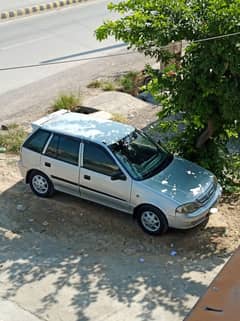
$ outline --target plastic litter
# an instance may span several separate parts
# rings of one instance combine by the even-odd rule
[[[143,262],[145,261],[143,257],[141,257],[140,259],[139,257],[139,262],[141,263],[145,263]]]
[[[176,256],[177,254],[178,253],[174,250],[173,249],[170,253],[171,256]]]
[[[25,210],[25,208],[22,204],[18,204],[16,207],[16,210],[21,211],[21,212]]]
[[[211,214],[216,214],[218,211],[218,209],[216,208],[211,208],[210,211]]]
[[[0,153],[5,153],[6,152],[6,148],[4,147],[0,147]]]

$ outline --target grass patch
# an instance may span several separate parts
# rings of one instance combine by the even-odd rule
[[[104,91],[112,91],[117,90],[117,85],[118,85],[117,81],[103,80],[95,80],[90,83],[89,83],[87,87],[90,88],[96,88],[100,89]]]
[[[79,109],[79,104],[80,106],[82,101],[81,97],[74,94],[62,94],[57,98],[56,98],[52,106],[51,110],[53,111],[57,111],[62,109],[66,109],[72,111],[76,111],[74,110]]]
[[[106,81],[102,83],[102,87],[101,87],[103,91],[112,91],[116,90],[116,84],[114,82]]]
[[[102,81],[98,80],[95,80],[93,81],[87,85],[87,88],[101,88],[102,86]]]
[[[88,84],[87,88],[96,88],[100,89],[104,91],[119,91],[131,94],[131,95],[136,96],[138,95],[144,83],[144,80],[145,76],[142,71],[138,72],[139,71],[131,71],[119,76],[119,75],[114,79],[112,80],[100,79],[95,80]]]
[[[142,85],[142,83],[140,83],[140,75],[141,73],[133,71],[131,71],[127,73],[120,78],[120,83],[121,91],[128,93],[134,96],[136,96],[139,92],[139,87],[143,86]]]
[[[121,114],[117,113],[113,113],[115,114],[112,114],[111,120],[122,123],[126,123],[124,124],[128,123],[128,121],[126,117]]]
[[[0,134],[0,147],[2,147],[6,149],[6,152],[17,153],[18,153],[23,142],[27,136],[28,135],[26,131],[20,126],[16,124],[12,124],[8,126],[8,130],[6,131],[2,131]]]

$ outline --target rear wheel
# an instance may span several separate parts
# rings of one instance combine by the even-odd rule
[[[137,219],[138,223],[145,232],[152,235],[160,235],[166,232],[168,228],[168,223],[166,218],[164,214],[157,208],[151,205],[143,205],[145,206],[140,207],[137,214]]]
[[[53,194],[54,190],[52,182],[49,179],[46,175],[39,171],[33,171],[30,175],[29,182],[32,190],[37,196],[44,197],[49,197]]]

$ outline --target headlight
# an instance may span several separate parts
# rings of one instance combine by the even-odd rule
[[[187,203],[178,207],[176,210],[176,213],[187,214],[187,213],[191,213],[195,211],[202,206],[199,203],[195,202],[190,202],[192,203]]]
[[[213,179],[213,183],[216,187],[218,183],[218,180],[216,176],[214,174]]]

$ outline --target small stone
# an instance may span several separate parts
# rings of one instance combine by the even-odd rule
[[[129,248],[124,249],[123,252],[127,255],[132,255],[136,253],[136,249],[134,248],[129,247]]]
[[[48,226],[50,224],[46,221],[45,221],[41,224],[44,226]]]
[[[18,204],[16,207],[17,210],[22,212],[23,210],[24,212],[25,208],[22,204]]]
[[[145,263],[143,262],[145,261],[143,257],[141,257],[140,259],[139,257],[139,262],[141,263]]]
[[[213,287],[212,290],[216,292],[216,291],[220,290],[216,287]]]
[[[34,220],[35,219],[31,218],[28,220],[30,223],[34,222]]]

